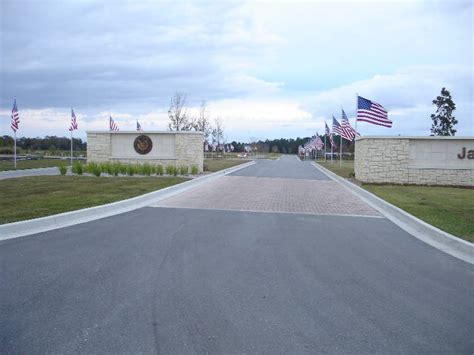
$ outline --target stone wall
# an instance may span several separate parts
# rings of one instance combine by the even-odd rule
[[[111,162],[134,163],[144,163],[180,166],[186,166],[190,167],[196,165],[199,171],[203,172],[203,135],[199,132],[185,132],[133,131],[109,132],[87,131],[87,159],[91,162]],[[153,147],[149,153],[143,155],[136,152],[133,143],[135,139],[140,135],[145,135],[149,137],[153,143]]]
[[[460,159],[458,155],[462,156],[463,147],[466,151],[474,150],[474,138],[468,137],[364,137],[356,139],[355,150],[355,178],[366,183],[383,183],[429,185],[474,186],[474,160],[467,157]]]

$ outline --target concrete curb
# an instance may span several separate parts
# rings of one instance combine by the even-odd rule
[[[450,255],[469,263],[474,264],[474,244],[470,243],[443,231],[425,222],[380,198],[345,179],[340,177],[332,172],[316,163],[311,164],[333,180],[339,183],[369,205],[378,211],[388,219],[413,236],[430,245]]]
[[[98,206],[58,214],[29,220],[0,225],[0,241],[29,235],[70,226],[95,220],[123,213],[147,206],[195,187],[203,183],[211,181],[220,177],[245,168],[255,164],[255,160],[250,162],[199,177],[186,182],[132,198]]]

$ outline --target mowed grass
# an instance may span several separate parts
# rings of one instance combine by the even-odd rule
[[[102,177],[74,176],[37,176],[0,180],[0,224],[35,218],[109,203],[133,197],[180,183],[189,179],[178,177],[116,177],[112,178]]]
[[[330,161],[326,162],[322,161],[318,161],[318,165],[319,164],[338,175],[344,178],[350,178],[354,177],[354,161],[352,160],[342,160],[342,162],[334,160],[333,162]]]
[[[250,160],[228,159],[204,159],[204,164],[207,168],[206,167],[205,171],[214,172],[229,168],[235,166],[245,163],[246,163]]]
[[[364,188],[400,208],[432,225],[452,234],[471,242],[474,242],[474,220],[472,217],[474,214],[474,189],[432,186],[411,186],[389,185],[363,185]]]
[[[70,160],[52,159],[39,159],[35,160],[17,160],[17,170],[26,169],[40,168],[53,167],[64,165],[70,165]],[[0,160],[0,171],[13,170],[15,169],[13,161]]]

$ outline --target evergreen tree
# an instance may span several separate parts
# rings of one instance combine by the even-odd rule
[[[432,120],[431,135],[438,136],[454,136],[457,130],[453,128],[458,122],[452,114],[455,109],[456,109],[454,101],[453,101],[450,93],[447,89],[443,87],[441,91],[441,95],[431,102],[437,107],[436,113],[431,115]]]

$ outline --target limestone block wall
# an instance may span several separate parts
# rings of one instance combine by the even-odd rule
[[[204,139],[202,133],[198,132],[179,132],[143,131],[139,132],[135,131],[105,132],[95,131],[89,131],[87,134],[87,159],[91,162],[103,162],[142,163],[180,166],[186,166],[190,167],[196,165],[199,171],[203,172],[203,143]],[[145,135],[149,137],[153,143],[153,147],[149,153],[143,155],[136,152],[133,143],[135,139],[140,135]]]
[[[467,151],[474,150],[474,138],[468,137],[363,137],[356,140],[355,149],[355,178],[366,183],[383,183],[429,185],[474,186],[474,158],[469,160],[467,156],[461,159],[463,148]]]

